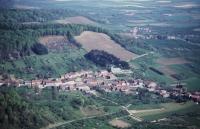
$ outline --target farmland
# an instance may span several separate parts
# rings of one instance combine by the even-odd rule
[[[109,124],[110,124],[115,127],[120,128],[125,128],[130,127],[130,124],[125,122],[124,121],[115,119],[115,120],[110,121]]]
[[[86,31],[79,36],[78,36],[75,38],[88,52],[95,49],[100,50],[102,50],[114,55],[115,56],[121,59],[121,60],[128,61],[135,58],[137,55],[126,50],[118,44],[112,40],[111,39],[110,37],[102,33],[98,33]]]
[[[159,105],[162,107],[158,109],[153,109],[139,110],[135,110],[137,111],[133,110],[133,111],[134,114],[141,117],[145,119],[150,119],[148,118],[155,119],[159,119],[164,117],[168,117],[166,116],[176,112],[183,110],[185,110],[185,111],[190,108],[194,106],[193,105],[192,103],[181,104],[173,103],[166,103]],[[134,112],[135,111],[135,114]]]
[[[162,59],[158,59],[157,62],[158,63],[164,65],[168,65],[179,64],[183,64],[192,63],[184,59],[180,58],[160,58]]]

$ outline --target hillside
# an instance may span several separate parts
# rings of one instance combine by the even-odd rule
[[[7,11],[3,10],[0,14],[0,17],[2,17],[0,24],[1,31],[0,32],[0,58],[2,59],[0,65],[0,70],[2,73],[13,74],[17,77],[31,79],[37,77],[43,76],[52,77],[60,76],[66,72],[75,71],[83,69],[98,69],[95,63],[90,63],[92,62],[83,56],[88,53],[83,45],[76,40],[76,36],[86,32],[90,32],[89,35],[91,37],[90,33],[100,39],[96,44],[103,47],[100,49],[106,48],[101,45],[100,40],[104,39],[102,43],[112,47],[116,48],[116,50],[112,49],[105,49],[106,51],[123,60],[129,60],[135,56],[135,54],[125,49],[131,43],[125,42],[128,41],[111,32],[102,28],[94,26],[89,25],[71,24],[61,24],[49,23],[48,20],[52,21],[59,18],[63,16],[68,16],[69,18],[77,13],[72,13],[67,10],[19,10],[14,9]],[[94,39],[89,38],[87,43],[93,42]],[[119,45],[114,41],[119,41]],[[121,51],[121,53],[117,52]],[[122,45],[123,47],[119,46]]]

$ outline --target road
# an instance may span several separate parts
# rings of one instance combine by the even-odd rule
[[[118,103],[113,101],[106,98],[101,97],[99,96],[95,96],[97,97],[110,102],[120,106],[123,110],[127,111],[127,112],[129,115],[128,116],[135,120],[139,122],[143,121],[143,119],[139,117],[136,116],[128,110],[128,107],[132,104],[128,104],[128,106],[123,106]]]
[[[71,120],[62,122],[59,122],[54,124],[50,124],[47,126],[40,129],[50,129],[65,125],[66,124],[67,124],[79,121],[89,119],[100,117],[111,115],[118,113],[116,112],[112,113],[108,113],[103,115],[100,115],[96,116],[98,115],[95,116],[85,117],[78,119]]]
[[[67,121],[59,122],[54,124],[50,124],[47,126],[40,129],[50,129],[65,125],[66,124],[67,124],[83,120],[95,118],[100,117],[111,115],[118,113],[116,112],[112,113],[109,113],[101,115],[97,115],[88,117],[84,117],[79,119],[76,119]],[[128,115],[124,115],[127,117],[128,116],[137,121],[139,122],[143,121],[141,120],[143,119],[136,116],[133,116],[133,115],[128,109],[126,106],[123,106],[118,103],[113,101],[106,98],[101,97],[99,96],[95,96],[97,97],[112,103],[119,106],[124,110],[127,111]],[[116,119],[118,119],[117,117]]]

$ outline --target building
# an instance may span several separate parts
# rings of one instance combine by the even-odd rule
[[[130,70],[124,70],[120,68],[112,67],[111,68],[111,72],[114,74],[131,74],[133,72]]]

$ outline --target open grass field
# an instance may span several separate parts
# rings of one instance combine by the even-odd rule
[[[115,56],[121,59],[121,60],[128,61],[137,57],[137,55],[133,53],[128,51],[112,40],[111,39],[108,35],[102,33],[98,33],[89,31],[84,31],[86,32],[81,33],[81,35],[75,37],[76,41],[82,45],[88,52],[95,49],[100,50],[102,50],[114,55]]]
[[[90,25],[94,25],[98,24],[93,21],[85,17],[81,16],[76,16],[74,17],[70,17],[63,19],[53,21],[56,23],[65,24],[80,24]]]

